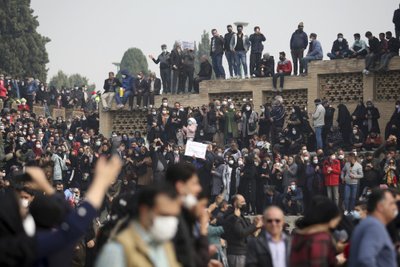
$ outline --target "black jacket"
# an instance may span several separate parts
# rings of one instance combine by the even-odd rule
[[[248,244],[247,248],[246,261],[246,267],[258,267],[273,266],[272,258],[270,249],[268,245],[268,242],[265,231],[262,231],[257,238],[250,238]],[[289,260],[289,250],[290,244],[288,236],[284,236],[285,249],[286,259],[286,266],[288,266]]]
[[[177,70],[181,68],[182,66],[182,52],[183,51],[179,52],[175,49],[171,51],[170,61],[172,69],[174,70]],[[175,69],[173,66],[175,65],[177,68]]]
[[[400,8],[396,10],[395,11],[393,17],[393,19],[392,21],[395,25],[395,27],[398,31],[400,28]]]
[[[191,217],[190,213],[185,209],[183,209],[181,214],[178,218],[179,221],[178,228],[175,238],[173,240],[178,261],[184,267],[207,267],[209,259],[208,246],[208,238],[205,236],[194,237],[193,233],[193,229],[195,222]]]
[[[159,78],[155,78],[154,83],[154,93],[157,95],[159,95],[161,90],[161,80]],[[148,84],[149,89],[150,91],[151,82],[150,78],[147,82]]]
[[[348,50],[349,50],[349,46],[347,40],[345,39],[344,38],[342,42],[340,42],[337,40],[334,41],[331,51],[331,53],[335,54],[337,52],[343,53]]]
[[[397,40],[397,39],[393,37],[388,40],[388,51],[392,53],[396,53],[397,56],[399,54],[400,44],[399,40]]]
[[[263,44],[262,44],[266,39],[264,35],[260,33],[261,34],[251,34],[249,38],[249,40],[251,44],[251,53],[262,53],[262,52],[264,48]]]
[[[206,61],[201,63],[200,66],[200,70],[198,74],[198,77],[208,80],[210,80],[212,76],[212,67],[208,60]]]
[[[219,37],[213,37],[211,38],[210,47],[210,56],[219,55],[219,54],[223,54],[224,50],[224,40],[222,36],[217,36]],[[213,48],[213,41],[214,43],[214,51]]]
[[[224,236],[228,244],[227,251],[227,255],[246,255],[247,251],[247,245],[249,236],[253,234],[257,229],[255,225],[251,224],[249,220],[242,216],[238,217],[234,214],[232,210],[225,218],[223,225],[225,233]]]
[[[146,79],[144,78],[140,80],[138,79],[136,79],[137,85],[136,83],[136,88],[138,92],[141,91],[142,93],[147,92],[148,92],[149,88],[149,85]]]
[[[374,39],[369,40],[369,48],[371,53],[380,54],[382,52],[382,48],[379,40],[375,37],[372,38]]]

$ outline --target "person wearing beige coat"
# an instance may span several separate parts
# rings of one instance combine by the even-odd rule
[[[167,187],[168,186],[155,185],[144,188],[140,193],[138,197],[138,214],[136,218],[132,220],[126,228],[114,236],[109,237],[109,241],[102,249],[96,263],[96,267],[180,267],[176,257],[174,245],[170,240],[175,236],[178,225],[178,216],[180,212],[180,203],[174,190]]]

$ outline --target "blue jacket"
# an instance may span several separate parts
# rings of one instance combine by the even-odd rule
[[[310,42],[309,50],[307,54],[307,56],[315,56],[317,60],[318,59],[322,59],[323,57],[323,53],[321,43],[317,40],[312,40],[314,41]]]
[[[368,216],[366,219],[362,220],[358,226],[355,229],[352,235],[350,243],[350,256],[348,262],[348,266],[351,267],[383,266],[392,267],[397,266],[396,257],[396,250],[384,225],[374,217]]]
[[[135,92],[135,78],[131,76],[128,72],[123,70],[122,72],[121,70],[121,74],[127,76],[124,78],[122,78],[122,83],[121,83],[123,88],[127,91]]]
[[[33,81],[27,85],[26,91],[27,95],[31,95],[37,92],[38,88],[38,86],[35,80]]]

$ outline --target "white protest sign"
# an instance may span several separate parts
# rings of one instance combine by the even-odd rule
[[[193,157],[194,155],[196,158],[205,159],[206,152],[207,148],[207,144],[205,144],[197,142],[192,141],[188,141],[186,145],[185,154],[185,156]]]
[[[194,50],[194,46],[195,46],[194,42],[184,41],[182,41],[182,48],[183,50],[187,49],[190,50]]]

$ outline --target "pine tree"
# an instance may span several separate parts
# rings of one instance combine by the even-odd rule
[[[61,89],[63,87],[67,88],[71,88],[71,84],[67,74],[60,70],[57,74],[50,79],[49,86],[57,89]]]
[[[130,48],[125,52],[121,61],[120,70],[128,70],[128,72],[132,75],[136,76],[137,73],[141,71],[146,75],[148,74],[148,64],[147,60],[145,56],[141,50],[137,48]]]
[[[47,72],[46,65],[49,61],[45,46],[50,40],[50,39],[39,34],[36,30],[39,25],[37,17],[33,15],[33,11],[30,7],[30,0],[0,0],[0,72],[16,77],[24,78],[30,76],[40,79],[42,81],[46,81]]]

